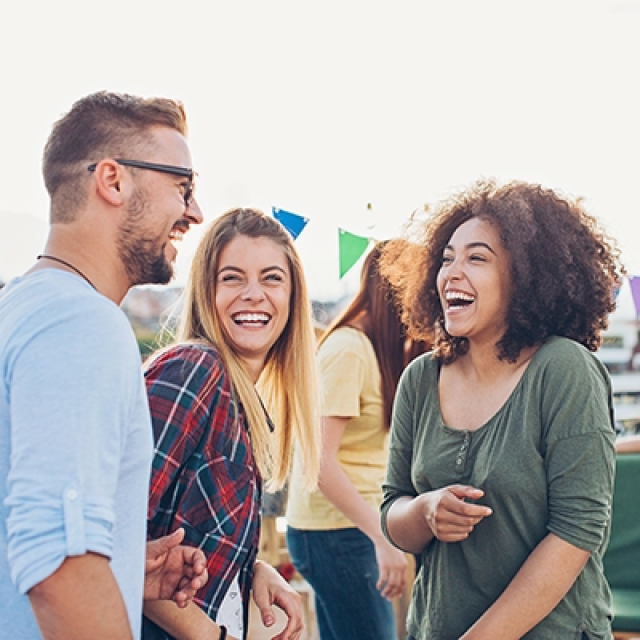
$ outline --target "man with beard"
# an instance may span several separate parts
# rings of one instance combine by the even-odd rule
[[[43,175],[50,198],[50,231],[44,252],[26,274],[9,282],[0,293],[0,520],[0,615],[3,638],[78,638],[123,639],[140,637],[142,598],[166,597],[168,561],[180,534],[147,559],[145,582],[146,513],[152,442],[152,433],[138,350],[130,325],[118,306],[131,286],[147,283],[166,284],[172,277],[176,251],[173,242],[203,218],[193,195],[194,173],[186,140],[186,116],[181,104],[170,100],[101,92],[82,98],[55,124],[44,151]],[[177,590],[201,586],[197,573],[203,571],[201,552],[179,556],[188,566]]]

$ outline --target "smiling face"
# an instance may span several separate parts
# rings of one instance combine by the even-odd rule
[[[221,325],[232,349],[245,363],[255,383],[263,368],[269,351],[282,333],[289,318],[292,282],[289,264],[283,249],[271,239],[264,237],[254,238],[239,234],[225,246],[219,257],[216,276],[215,308]]]
[[[135,188],[130,198],[125,219],[119,228],[118,243],[120,255],[131,284],[166,284],[172,277],[177,250],[173,243],[180,240],[191,224],[200,224],[203,218],[195,198],[189,207],[185,206],[184,193],[189,183],[188,178],[163,172],[126,167],[122,170],[134,172]],[[186,141],[179,132],[168,128],[158,127],[152,131],[153,149],[137,160],[190,168],[191,158]]]
[[[502,337],[506,329],[506,316],[511,294],[510,258],[502,244],[497,227],[484,219],[472,218],[459,226],[452,235],[443,252],[442,265],[438,274],[437,285],[445,320],[445,328],[451,336],[468,338],[471,343],[487,342],[494,344]]]

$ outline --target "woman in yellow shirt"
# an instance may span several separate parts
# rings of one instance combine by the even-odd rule
[[[360,291],[348,307],[329,327],[320,340],[318,355],[322,393],[322,460],[318,490],[310,493],[303,489],[304,471],[295,461],[289,492],[287,542],[293,565],[315,590],[318,625],[321,640],[367,639],[376,640],[396,640],[396,628],[391,600],[404,591],[407,561],[405,555],[386,541],[381,531],[379,509],[388,453],[388,437],[392,401],[400,374],[409,360],[423,350],[423,344],[408,341],[389,288],[378,272],[378,261],[383,243],[379,243],[368,255],[363,265]]]

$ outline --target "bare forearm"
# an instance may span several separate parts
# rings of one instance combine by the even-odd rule
[[[220,627],[198,606],[191,601],[185,608],[180,608],[170,601],[156,600],[144,602],[144,615],[178,640],[209,640],[218,638],[220,633]]]
[[[548,534],[530,555],[505,591],[478,621],[462,636],[462,640],[508,640],[521,637],[547,616],[557,605],[567,593],[584,567],[590,554],[562,540],[553,534]]]
[[[378,540],[382,538],[379,515],[361,496],[337,460],[333,459],[324,463],[319,477],[319,489],[332,504],[338,509],[357,527],[372,540]]]
[[[418,511],[416,500],[419,498],[401,497],[393,503],[387,514],[387,531],[394,544],[407,552],[416,554],[421,553],[428,544],[433,540],[434,536],[426,521]]]
[[[28,596],[44,640],[82,640],[92,637],[108,640],[121,640],[132,639],[131,628],[123,599],[107,558],[93,553],[89,553],[84,555],[66,558],[56,572],[30,590]]]

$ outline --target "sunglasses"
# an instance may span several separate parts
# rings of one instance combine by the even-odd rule
[[[188,208],[193,202],[193,198],[195,187],[195,180],[196,172],[192,169],[183,167],[132,160],[120,159],[116,159],[117,163],[124,166],[155,171],[169,174],[187,178],[188,180],[183,196],[185,204]],[[89,165],[88,170],[92,172],[96,170],[97,162]]]

